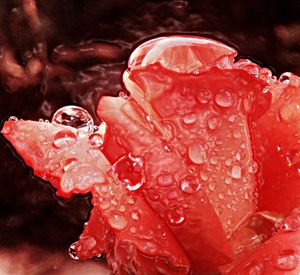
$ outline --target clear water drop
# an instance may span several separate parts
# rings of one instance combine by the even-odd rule
[[[203,145],[199,143],[193,143],[189,145],[188,150],[188,155],[191,161],[196,164],[202,164],[206,162],[207,160],[207,151]]]
[[[145,182],[145,176],[144,172],[143,161],[142,159],[138,157],[134,157],[130,152],[129,154],[125,155],[115,162],[112,167],[111,170],[126,187],[129,191],[135,191],[141,188]]]
[[[137,229],[134,227],[130,227],[130,231],[133,235],[134,234],[137,232]]]
[[[174,178],[171,174],[165,173],[158,175],[157,179],[157,183],[162,187],[166,187],[170,186],[175,182]]]
[[[207,172],[202,170],[201,172],[200,170],[200,178],[204,181],[208,181],[209,177]]]
[[[215,115],[211,117],[207,120],[207,125],[210,130],[215,130],[219,128],[221,124],[221,120],[220,120],[219,116]]]
[[[295,251],[291,249],[286,249],[288,250],[283,250],[279,256],[277,258],[275,262],[275,265],[278,269],[288,271],[294,270],[297,266],[299,261],[298,256],[295,252]]]
[[[217,106],[224,108],[228,108],[232,106],[233,106],[235,99],[233,93],[229,90],[224,89],[220,89],[215,95],[214,99]]]
[[[122,230],[125,229],[128,223],[126,219],[123,215],[113,214],[115,215],[111,215],[108,220],[109,225],[113,228],[118,230]]]
[[[191,113],[184,115],[182,118],[183,123],[186,125],[191,125],[195,123],[198,119],[198,116],[194,113]]]
[[[288,84],[289,84],[291,76],[292,76],[292,73],[290,72],[286,72],[282,74],[281,75],[278,80],[283,83]]]
[[[178,226],[182,224],[186,219],[186,217],[183,209],[179,208],[178,209],[174,209],[167,212],[167,216],[168,222],[172,225]]]
[[[258,165],[255,161],[251,161],[249,165],[248,166],[248,170],[249,174],[255,174],[258,170]]]
[[[89,137],[89,143],[94,147],[101,147],[103,143],[103,137],[98,133],[92,133]]]
[[[217,154],[216,153],[212,153],[210,157],[210,164],[213,165],[217,165],[219,162],[219,158]]]
[[[134,211],[131,213],[131,217],[134,221],[138,221],[140,219],[140,215],[138,211]]]
[[[52,123],[57,123],[55,124],[70,126],[77,129],[81,129],[88,133],[90,133],[93,131],[94,123],[92,118],[90,114],[84,109],[80,107],[71,105],[63,107],[56,111],[52,118]]]
[[[242,175],[242,168],[238,165],[234,165],[232,168],[232,173],[231,171],[232,178],[236,179],[240,179]]]
[[[201,183],[198,178],[197,178],[193,176],[189,176],[184,178],[180,181],[180,189],[184,192],[188,194],[192,194],[198,191],[201,187]]]
[[[11,121],[17,122],[19,119],[15,116],[10,116],[8,120]]]
[[[70,256],[73,260],[79,260],[79,257],[77,256],[76,247],[77,242],[76,242],[72,244],[71,244],[68,251]]]
[[[212,99],[212,93],[211,91],[207,89],[208,90],[200,90],[196,96],[197,101],[202,104],[208,104]]]
[[[4,135],[8,135],[12,133],[13,131],[13,126],[10,124],[5,123],[3,129],[2,128],[2,132]]]
[[[59,148],[63,148],[71,146],[76,143],[77,138],[76,134],[74,132],[66,130],[62,130],[64,131],[60,131],[54,136],[53,145],[54,147]]]
[[[283,231],[288,232],[294,232],[300,229],[300,215],[298,214],[292,214],[291,216],[287,217],[281,225],[280,227]]]

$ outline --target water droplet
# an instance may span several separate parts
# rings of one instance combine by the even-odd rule
[[[126,211],[126,207],[123,205],[121,205],[118,210],[120,211],[118,212],[124,213]]]
[[[133,197],[132,196],[128,196],[130,197],[127,197],[127,204],[132,205],[136,202],[135,201]]]
[[[200,170],[200,177],[203,181],[207,181],[209,178],[208,173],[207,172],[202,170],[201,172]]]
[[[212,153],[210,157],[210,164],[213,165],[217,165],[219,161],[218,155],[216,153]]]
[[[140,218],[140,213],[139,215],[138,211],[133,211],[131,214],[131,218],[136,221],[138,221]]]
[[[211,181],[210,183],[209,181],[208,188],[210,191],[214,191],[216,187],[216,185],[214,181]]]
[[[233,160],[229,158],[225,160],[225,165],[229,167],[231,166],[233,161],[231,161]]]
[[[290,77],[291,79],[292,73],[290,72],[286,72],[282,74],[281,75],[278,80],[283,83],[288,84],[290,81]]]
[[[190,160],[194,163],[198,164],[202,164],[206,162],[207,160],[207,151],[202,144],[197,143],[193,143],[189,145],[188,149],[188,153]]]
[[[113,228],[118,230],[122,230],[125,229],[128,223],[125,217],[122,215],[115,214],[115,215],[110,216],[108,220],[109,225]]]
[[[104,199],[106,200],[102,200],[100,203],[100,206],[102,210],[106,210],[110,208],[111,206],[111,200],[109,199]]]
[[[236,139],[240,139],[241,138],[241,134],[239,130],[238,129],[234,129],[232,133],[233,137]]]
[[[115,163],[114,164],[111,169],[114,174],[117,175],[118,179],[126,186],[128,190],[133,191],[135,191],[141,188],[145,181],[143,162],[141,158],[132,156],[133,155],[129,153],[129,154],[122,157]]]
[[[235,157],[237,161],[241,161],[242,157],[242,155],[240,151],[237,151],[235,155]]]
[[[227,108],[231,107],[234,103],[234,101],[235,99],[233,94],[230,90],[222,89],[215,94],[215,98],[214,98],[216,105],[218,105],[220,107]]]
[[[294,214],[285,219],[285,220],[280,227],[280,228],[286,232],[292,232],[296,231],[300,229],[300,215]]]
[[[184,192],[188,194],[191,194],[197,192],[201,187],[201,183],[198,178],[197,178],[193,176],[189,176],[184,178],[180,181],[180,189]]]
[[[158,175],[157,179],[157,183],[161,186],[163,187],[167,187],[173,184],[174,183],[174,179],[172,175],[167,173],[163,173],[163,174]]]
[[[71,244],[69,248],[69,252],[68,250],[70,257],[74,260],[79,260],[79,256],[78,258],[76,251],[76,246],[77,242],[74,242],[76,243]]]
[[[281,270],[294,270],[297,266],[299,261],[298,258],[297,254],[291,249],[286,249],[288,250],[283,250],[281,254],[278,257],[275,262],[276,267],[280,269]]]
[[[222,200],[226,197],[225,196],[224,193],[219,193],[218,196],[219,199]]]
[[[152,201],[156,202],[160,200],[160,196],[157,191],[153,188],[150,188],[147,193],[147,197]]]
[[[167,216],[168,222],[172,225],[181,225],[186,219],[184,211],[182,208],[178,208],[180,209],[175,209],[168,211]]]
[[[97,133],[92,133],[89,137],[89,141],[92,146],[94,147],[98,147],[102,146],[103,142],[103,139],[101,135]]]
[[[64,131],[59,131],[55,136],[53,142],[54,147],[58,148],[62,148],[71,146],[76,143],[77,137],[75,133],[67,130],[62,130]]]
[[[164,151],[168,152],[169,153],[172,151],[170,146],[166,144],[164,146]]]
[[[134,234],[137,232],[137,229],[134,227],[130,227],[130,231],[133,235]]]
[[[262,264],[257,262],[252,262],[246,266],[245,269],[246,274],[253,275],[260,275],[264,274],[264,268]]]
[[[178,190],[172,190],[168,192],[167,197],[167,198],[169,201],[176,200],[178,196],[177,191]]]
[[[212,94],[210,90],[200,90],[196,96],[197,101],[202,104],[208,104],[211,100],[212,98]]]
[[[242,172],[242,168],[240,166],[236,165],[235,164],[232,168],[232,174],[231,172],[232,178],[239,179],[241,178]]]
[[[52,119],[52,123],[57,123],[55,124],[70,126],[77,129],[81,129],[90,134],[93,130],[94,123],[92,118],[90,114],[84,109],[80,107],[69,105],[71,106],[66,106],[61,108],[55,112]]]
[[[189,113],[191,114],[187,114],[182,117],[182,120],[185,125],[189,125],[193,124],[198,120],[198,116],[194,113]]]
[[[228,185],[232,183],[232,179],[230,178],[225,178],[224,182],[226,182],[224,183]]]
[[[249,165],[248,166],[248,170],[249,174],[255,174],[258,170],[258,165],[255,161],[251,161]]]
[[[235,115],[231,115],[230,117],[229,115],[228,121],[233,123],[234,122],[236,121],[237,116]]]
[[[15,116],[10,116],[8,120],[11,121],[17,122],[19,119]]]
[[[211,117],[207,120],[207,125],[210,130],[215,130],[220,127],[221,122],[219,116],[216,115]]]

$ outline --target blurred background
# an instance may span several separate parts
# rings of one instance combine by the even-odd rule
[[[287,70],[300,75],[300,1],[258,0],[247,1],[237,0],[228,1],[222,0],[182,0],[164,1],[118,0],[103,1],[95,0],[21,0],[0,0],[0,117],[1,127],[4,120],[13,115],[25,119],[49,119],[57,109],[65,105],[76,104],[86,109],[93,115],[96,122],[95,109],[101,95],[117,95],[122,88],[120,77],[132,48],[150,37],[167,33],[190,33],[209,37],[220,40],[238,49],[240,57],[247,57],[271,69],[278,76]],[[49,185],[34,177],[30,168],[26,167],[1,135],[0,145],[0,254],[5,251],[12,256],[23,248],[34,247],[38,253],[31,253],[25,262],[39,262],[52,253],[61,253],[65,255],[70,244],[76,241],[83,228],[83,224],[88,218],[91,206],[89,196],[64,200],[55,196],[54,191]],[[44,270],[34,269],[33,274],[46,274]],[[49,269],[47,274],[59,274],[57,269]]]

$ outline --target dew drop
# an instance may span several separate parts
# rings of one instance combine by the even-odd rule
[[[255,174],[258,170],[258,165],[255,161],[251,161],[249,165],[248,166],[248,170],[249,174]]]
[[[280,227],[283,231],[288,232],[292,232],[296,231],[300,229],[300,215],[295,214],[286,218],[285,220]]]
[[[215,130],[220,127],[221,122],[219,116],[215,116],[217,115],[210,117],[207,121],[207,125],[210,130]]]
[[[77,129],[81,129],[88,133],[90,133],[93,131],[94,123],[92,118],[90,114],[84,109],[80,107],[71,105],[70,106],[66,106],[61,108],[55,112],[52,119],[52,123],[57,123],[55,124],[70,126]]]
[[[211,100],[212,98],[212,94],[210,90],[200,90],[196,96],[197,101],[202,104],[208,104]]]
[[[66,130],[62,130],[64,131],[60,131],[54,136],[53,145],[54,147],[58,148],[62,148],[71,146],[76,143],[77,138],[76,134],[73,132]]]
[[[220,107],[227,108],[231,107],[234,103],[234,97],[233,93],[229,90],[224,89],[220,89],[216,94],[214,99],[217,106],[218,105]]]
[[[125,229],[128,223],[125,217],[122,215],[115,214],[115,215],[110,216],[108,220],[108,223],[111,224],[109,225],[115,229],[120,230],[121,230]]]
[[[210,191],[214,191],[216,189],[216,185],[214,181],[211,181],[210,183],[209,181],[208,188]]]
[[[205,171],[200,171],[200,178],[204,181],[208,181],[209,177],[207,172]]]
[[[207,151],[202,144],[197,143],[193,143],[189,145],[188,150],[188,155],[191,161],[196,164],[202,164],[206,162],[207,160]]]
[[[119,212],[124,213],[126,210],[125,206],[123,205],[121,205],[118,210]]]
[[[184,192],[188,194],[192,194],[198,191],[201,187],[201,183],[198,178],[197,178],[193,176],[189,176],[184,178],[180,181],[180,189]]]
[[[65,162],[63,169],[65,172],[69,169],[71,165],[72,165],[78,161],[78,159],[74,157],[67,159]]]
[[[229,158],[225,160],[225,164],[228,168],[229,167],[231,166],[233,161],[231,161],[233,160]]]
[[[134,234],[137,232],[137,229],[134,227],[130,227],[130,231],[133,235]]]
[[[210,157],[210,164],[213,165],[217,165],[219,163],[219,159],[217,154],[216,153],[212,153]]]
[[[17,122],[19,119],[15,116],[10,116],[8,120],[11,121]]]
[[[172,175],[167,173],[163,173],[163,174],[158,175],[157,179],[157,183],[162,187],[167,187],[173,184],[174,183],[174,179]]]
[[[286,270],[286,271],[290,270],[294,270],[297,266],[299,261],[298,258],[297,254],[291,249],[286,249],[288,250],[283,250],[281,254],[278,257],[275,262],[276,267],[281,270]]]
[[[133,211],[131,214],[131,218],[135,221],[138,221],[140,219],[140,215],[137,211]]]
[[[78,258],[76,251],[76,246],[77,242],[76,242],[72,244],[71,244],[68,251],[70,256],[73,260],[79,260],[79,256]]]
[[[167,212],[167,216],[168,222],[172,225],[181,225],[186,219],[185,214],[183,209],[179,208],[180,209],[174,209]]]
[[[147,193],[147,197],[152,201],[154,202],[158,202],[160,200],[160,196],[155,189],[151,188],[150,188]]]
[[[96,133],[92,133],[89,137],[89,143],[94,147],[101,147],[103,143],[103,138],[100,134]]]
[[[182,120],[185,125],[189,125],[193,124],[198,120],[198,116],[194,113],[189,113],[191,114],[187,114],[182,117]]]
[[[236,165],[235,164],[232,168],[232,174],[231,172],[232,178],[239,179],[241,178],[242,174],[242,168],[240,166]]]
[[[135,191],[141,188],[143,185],[145,181],[143,162],[141,158],[132,156],[133,155],[129,153],[128,155],[125,155],[115,162],[112,167],[111,170],[126,187],[129,191]]]
[[[133,198],[134,197],[129,196],[127,199],[127,204],[129,205],[133,205],[135,202]]]
[[[281,75],[278,80],[283,83],[288,84],[290,81],[290,77],[291,79],[292,73],[290,72],[286,72],[282,74]]]

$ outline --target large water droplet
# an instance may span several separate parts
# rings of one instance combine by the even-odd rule
[[[173,225],[181,225],[186,219],[185,214],[183,209],[179,208],[180,209],[175,209],[168,211],[167,216],[167,218],[170,224]]]
[[[157,183],[162,187],[167,187],[173,184],[174,183],[174,179],[172,175],[167,173],[163,173],[163,174],[158,175],[157,179]]]
[[[251,161],[249,165],[248,166],[248,170],[249,174],[254,174],[256,173],[258,169],[258,165],[255,161]]]
[[[286,249],[288,250],[283,250],[281,254],[278,257],[275,262],[276,267],[280,269],[281,270],[294,270],[297,266],[299,261],[298,259],[298,255],[291,249]]]
[[[234,103],[235,99],[233,94],[230,90],[222,89],[216,93],[214,98],[216,105],[218,105],[220,107],[227,108],[231,107]]]
[[[285,220],[280,227],[280,228],[286,232],[292,232],[296,231],[300,229],[300,215],[298,214],[293,214],[285,219]]]
[[[80,107],[69,105],[71,106],[66,106],[61,108],[55,112],[52,119],[52,123],[55,123],[61,125],[65,125],[70,126],[77,129],[81,129],[87,132],[87,133],[91,133],[93,130],[94,123],[92,118],[90,114],[84,109]]]
[[[76,142],[77,138],[76,134],[74,132],[66,130],[62,130],[64,131],[59,131],[54,137],[53,143],[54,147],[58,148],[62,148],[71,146]]]
[[[19,119],[15,116],[10,116],[8,120],[11,121],[17,122],[18,120]]]
[[[215,130],[220,127],[221,122],[219,116],[215,115],[211,117],[207,120],[207,125],[210,130]]]
[[[180,187],[183,192],[190,194],[197,192],[201,187],[201,183],[198,178],[197,178],[193,176],[188,176],[184,178],[180,181]]]
[[[133,191],[135,191],[141,188],[145,181],[145,179],[143,163],[142,159],[138,157],[134,157],[130,152],[129,154],[122,157],[113,165],[111,169],[114,174],[117,175],[118,179],[126,186],[128,190]]]
[[[125,229],[128,223],[125,217],[122,215],[115,214],[115,215],[110,216],[108,220],[109,225],[113,228],[118,230],[122,230]]]
[[[203,145],[198,143],[193,143],[189,145],[188,150],[188,155],[190,159],[193,163],[200,164],[202,164],[206,162],[207,160],[207,151]]]

